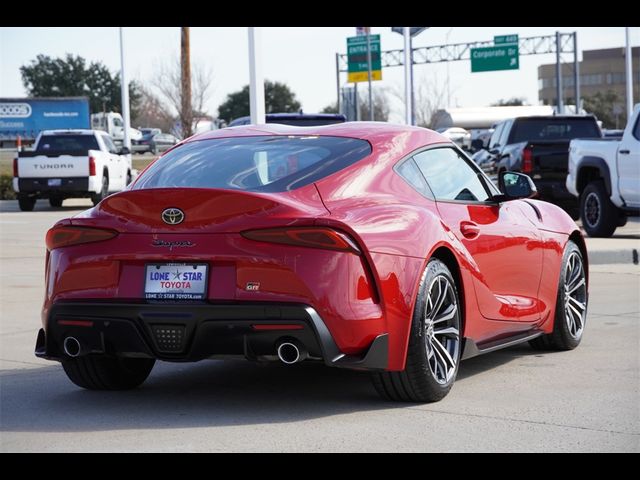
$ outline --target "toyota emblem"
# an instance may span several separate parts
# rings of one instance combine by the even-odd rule
[[[179,224],[184,221],[185,216],[183,211],[177,208],[167,208],[162,212],[161,217],[164,222],[170,225],[175,225]]]

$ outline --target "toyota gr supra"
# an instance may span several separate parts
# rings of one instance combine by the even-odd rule
[[[579,344],[585,327],[588,290],[587,254],[581,233],[569,216],[554,205],[535,200],[535,184],[525,175],[506,171],[499,177],[499,189],[453,142],[428,129],[362,121],[313,128],[278,125],[246,126],[204,133],[187,139],[156,160],[124,191],[107,197],[95,207],[54,225],[46,234],[46,291],[36,349],[38,357],[59,361],[72,382],[87,389],[129,389],[143,383],[157,360],[184,362],[209,358],[242,357],[255,361],[322,362],[328,366],[371,371],[376,391],[390,400],[420,402],[438,401],[450,391],[462,359],[527,341],[536,349],[572,350]]]

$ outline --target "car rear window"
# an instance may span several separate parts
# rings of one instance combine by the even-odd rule
[[[186,143],[162,156],[143,173],[132,188],[139,189],[181,187],[204,188],[216,188],[251,191],[274,192],[292,190],[316,181],[340,170],[371,154],[371,145],[366,141],[359,139],[325,136],[257,136],[204,140]]]
[[[88,150],[99,150],[99,146],[94,135],[43,135],[40,140],[37,147],[37,152],[85,152]]]
[[[518,119],[513,127],[509,141],[509,143],[516,143],[541,140],[568,140],[576,138],[589,137],[601,137],[600,131],[595,120],[591,117],[581,118],[559,118],[555,119],[543,118]]]

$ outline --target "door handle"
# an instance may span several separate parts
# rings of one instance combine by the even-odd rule
[[[465,238],[472,239],[478,236],[480,232],[480,228],[475,223],[466,221],[462,221],[460,224],[460,230],[462,234]]]
[[[619,153],[622,154],[629,154],[630,152],[630,150],[626,150],[627,149],[623,150],[620,150]]]

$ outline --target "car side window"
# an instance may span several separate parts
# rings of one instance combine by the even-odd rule
[[[102,135],[103,143],[104,141],[105,146],[110,153],[118,153],[118,150],[115,145],[111,139],[108,135]]]
[[[489,200],[490,196],[479,177],[479,173],[455,150],[451,148],[435,148],[418,153],[413,157],[418,167],[424,176],[436,200],[449,201],[482,202]]]
[[[499,145],[499,139],[503,130],[504,124],[505,123],[501,123],[496,126],[496,127],[492,135],[491,136],[489,144],[489,149],[492,149]]]
[[[640,116],[638,116],[638,118],[636,120],[635,126],[633,130],[633,135],[635,139],[640,140]]]
[[[433,200],[433,196],[421,172],[417,166],[413,158],[410,158],[398,164],[395,168],[396,172],[401,176],[415,189],[422,195]]]
[[[511,131],[511,125],[513,124],[513,120],[509,120],[505,122],[504,122],[502,131],[499,138],[498,143],[499,143],[501,147],[503,147],[508,144],[508,138],[509,134]]]

